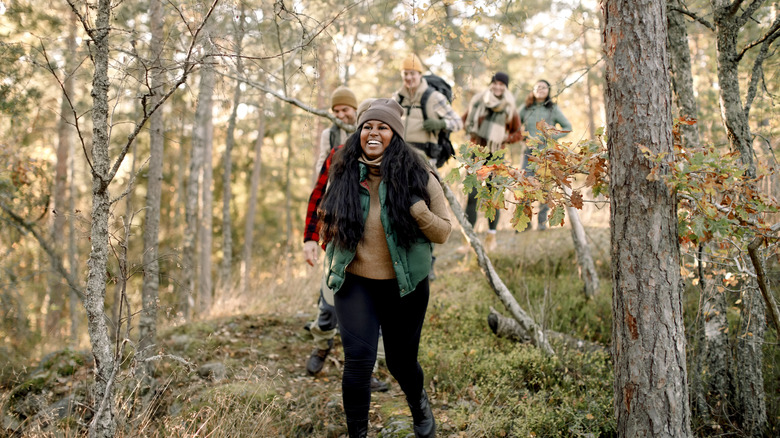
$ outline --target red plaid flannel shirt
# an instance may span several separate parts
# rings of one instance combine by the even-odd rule
[[[319,233],[319,219],[317,213],[319,203],[326,189],[329,173],[329,169],[335,152],[340,149],[343,145],[339,145],[331,150],[322,167],[308,202],[304,233],[304,242],[309,241],[314,241],[319,242],[320,238]]]

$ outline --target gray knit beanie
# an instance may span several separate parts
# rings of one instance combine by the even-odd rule
[[[392,99],[380,98],[372,101],[364,112],[360,116],[358,122],[358,126],[369,120],[378,120],[388,125],[397,134],[403,136],[404,132],[404,126],[402,121],[403,109],[398,102]]]

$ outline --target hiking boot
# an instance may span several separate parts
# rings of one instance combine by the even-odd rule
[[[435,437],[435,429],[436,431],[435,421],[427,394],[424,388],[418,400],[411,402],[407,399],[413,418],[413,430],[416,438],[430,438]]]
[[[371,392],[385,392],[389,390],[389,384],[385,382],[379,380],[379,379],[372,375],[371,377],[370,384],[370,388]]]
[[[311,354],[306,364],[306,370],[309,375],[314,376],[322,370],[325,361],[333,345],[333,341],[331,338],[328,342],[328,349],[314,349]]]

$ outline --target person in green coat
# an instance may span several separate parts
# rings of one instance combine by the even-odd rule
[[[524,153],[522,166],[527,175],[535,176],[534,170],[529,168],[529,159],[535,148],[545,146],[542,134],[537,128],[537,123],[543,121],[563,132],[552,135],[553,139],[558,139],[566,135],[572,128],[571,124],[558,107],[551,99],[551,86],[547,80],[540,79],[526,98],[524,104],[519,113],[524,131],[528,133],[528,137],[542,139],[542,143],[537,146],[526,145]],[[547,217],[549,209],[546,203],[542,203],[539,208],[538,219],[538,231],[544,231],[547,227]]]
[[[345,358],[342,385],[343,404],[350,437],[366,437],[371,396],[370,379],[377,352],[377,345],[380,329],[383,335],[387,367],[405,394],[413,419],[415,437],[432,437],[435,433],[435,422],[427,394],[424,389],[424,375],[417,358],[421,334],[429,297],[428,277],[433,243],[445,243],[452,229],[447,204],[439,180],[422,155],[416,152],[403,139],[402,107],[393,99],[375,99],[359,117],[357,130],[335,157],[331,166],[328,187],[320,203],[320,236],[327,243],[325,256],[326,284],[333,292]]]

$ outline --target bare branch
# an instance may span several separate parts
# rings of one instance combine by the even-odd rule
[[[189,75],[198,63],[192,62],[192,57],[197,37],[202,30],[218,4],[220,0],[214,0],[192,37],[184,62],[182,75],[170,88],[155,104],[149,111],[144,110],[144,115],[138,123],[132,133],[128,135],[127,141],[122,148],[107,177],[105,182],[110,182],[116,175],[124,159],[135,139],[141,131],[146,122],[153,113],[158,110],[177,89],[182,84],[186,81]]]
[[[780,336],[780,313],[769,286],[766,273],[764,269],[763,261],[757,251],[766,239],[762,236],[756,236],[748,246],[748,252],[756,273],[756,277],[758,282],[759,288],[764,298],[768,311],[771,316],[778,334]]]
[[[53,67],[48,57],[45,46],[43,44],[42,40],[38,39],[41,45],[41,52],[46,62],[45,68],[52,74],[60,87],[71,111],[72,111],[74,119],[74,126],[78,136],[86,160],[91,170],[92,174],[96,173],[88,154],[86,147],[86,141],[82,135],[79,123],[79,116],[77,113],[74,105],[69,94],[67,93],[64,82],[60,79]]]
[[[738,55],[736,60],[741,60],[747,51],[770,40],[769,45],[780,35],[780,16],[778,16],[770,27],[765,34],[756,40],[746,45]]]
[[[272,95],[278,99],[291,104],[312,114],[329,119],[340,128],[348,132],[353,132],[357,129],[355,125],[349,125],[344,123],[333,115],[326,109],[316,109],[306,104],[295,98],[288,97],[280,93],[270,89],[263,84],[249,80],[245,78],[239,78],[235,76],[227,74],[223,74],[224,77],[242,81],[248,85],[259,90]]]
[[[754,62],[751,74],[751,79],[748,87],[748,91],[744,108],[745,118],[749,117],[749,113],[754,99],[756,95],[759,81],[763,76],[763,62],[769,55],[769,48],[780,36],[780,16],[779,14],[769,31],[761,39],[761,48]],[[740,55],[741,57],[749,47],[746,47]]]
[[[737,26],[741,28],[747,21],[751,19],[756,10],[761,7],[765,0],[753,0],[743,13],[737,18],[736,22]],[[735,2],[735,6],[731,9],[732,15],[736,15],[740,6],[741,6],[742,0],[740,0]]]
[[[675,7],[668,7],[666,11],[671,11],[678,12],[682,14],[687,16],[693,20],[701,24],[707,28],[712,31],[716,30],[714,25],[710,22],[694,13],[686,9]]]
[[[50,257],[56,269],[66,281],[71,289],[83,300],[85,297],[84,293],[79,286],[78,282],[64,266],[61,259],[57,254],[57,252],[49,241],[37,231],[33,224],[26,221],[15,213],[4,203],[0,202],[0,208],[11,218],[11,222],[18,230],[24,234],[29,233],[36,239],[41,247]]]

